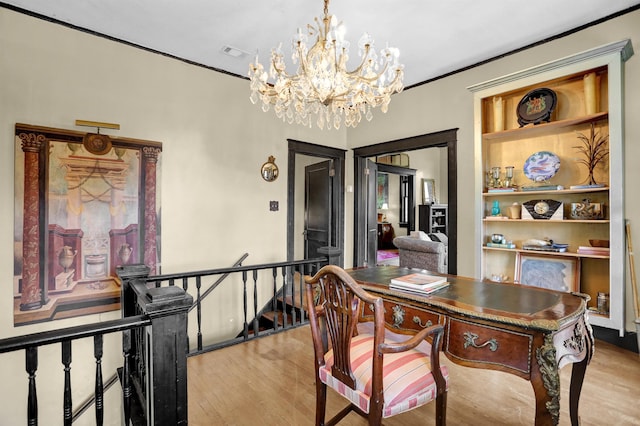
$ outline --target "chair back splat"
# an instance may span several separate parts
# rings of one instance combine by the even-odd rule
[[[394,334],[386,328],[383,299],[370,294],[360,287],[346,271],[336,265],[326,265],[313,277],[306,277],[306,296],[315,356],[316,406],[316,425],[334,425],[352,411],[368,419],[370,425],[380,425],[383,418],[393,416],[436,400],[436,424],[440,426],[446,424],[446,397],[448,386],[448,374],[446,366],[440,366],[439,358],[442,347],[443,326],[439,324],[423,329],[404,341],[399,341],[397,336],[387,340],[387,334]],[[327,385],[347,399],[351,403],[325,423]],[[364,319],[362,313],[364,305],[374,311],[373,327],[362,327]]]

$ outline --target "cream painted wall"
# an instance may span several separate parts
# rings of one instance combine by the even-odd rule
[[[640,198],[633,185],[640,180],[640,170],[635,163],[640,154],[640,122],[637,118],[640,107],[640,12],[636,11],[574,34],[466,71],[406,91],[393,97],[387,114],[376,113],[373,120],[348,131],[349,147],[353,148],[458,127],[458,150],[458,271],[460,275],[473,276],[478,268],[473,245],[474,237],[479,230],[474,229],[474,211],[479,211],[479,206],[472,205],[474,198],[474,188],[479,186],[474,177],[473,120],[473,94],[465,88],[475,84],[609,43],[625,39],[631,39],[635,53],[625,64],[625,164],[621,165],[625,170],[625,217],[630,220],[632,227],[632,239],[636,245],[640,244]],[[626,330],[635,330],[631,281],[627,270]]]
[[[410,159],[410,167],[417,170],[416,175],[415,189],[416,193],[416,205],[422,204],[423,200],[422,193],[422,179],[434,179],[437,199],[439,204],[447,204],[448,200],[447,193],[448,186],[447,165],[447,148],[427,148],[408,152]],[[416,225],[418,222],[416,211]]]

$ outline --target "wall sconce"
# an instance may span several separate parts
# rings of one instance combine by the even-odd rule
[[[275,163],[275,157],[269,155],[268,161],[263,164],[261,168],[261,175],[264,180],[268,182],[272,182],[276,180],[278,176],[279,171],[277,166]]]

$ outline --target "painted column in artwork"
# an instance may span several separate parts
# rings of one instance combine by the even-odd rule
[[[144,186],[144,249],[143,257],[144,259],[144,264],[150,268],[150,275],[157,274],[157,227],[156,204],[156,172],[158,157],[161,151],[160,148],[147,146],[143,148]]]
[[[23,227],[23,255],[22,282],[20,310],[24,311],[41,308],[46,301],[46,295],[42,291],[40,287],[41,276],[40,271],[40,242],[41,233],[39,220],[40,212],[39,176],[39,154],[46,142],[44,135],[29,133],[20,133],[19,137],[22,143],[22,149],[24,153],[24,186]]]

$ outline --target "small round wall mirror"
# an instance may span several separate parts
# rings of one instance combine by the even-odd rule
[[[278,168],[275,162],[275,157],[269,155],[268,161],[263,164],[261,168],[261,175],[265,181],[270,182],[275,181],[278,176]]]

